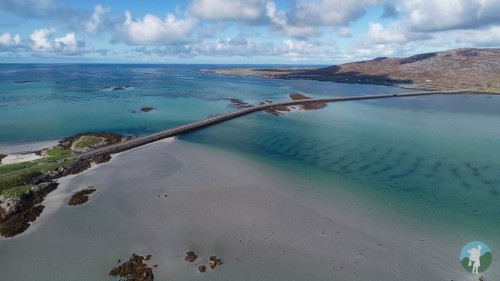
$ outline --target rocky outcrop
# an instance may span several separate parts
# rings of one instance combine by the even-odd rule
[[[235,98],[231,98],[226,100],[229,100],[231,102],[234,107],[239,108],[247,108],[252,107],[252,105],[242,101],[241,99]]]
[[[215,256],[210,256],[209,261],[209,265],[211,269],[214,269],[216,266],[221,265],[223,264],[222,260],[218,258]]]
[[[89,201],[89,195],[95,192],[96,190],[95,188],[89,187],[88,188],[81,190],[73,194],[68,203],[69,206],[74,206],[81,205]]]
[[[7,237],[12,237],[23,232],[29,227],[29,223],[34,221],[42,212],[45,207],[40,204],[48,193],[52,191],[59,185],[51,181],[72,174],[77,174],[91,167],[91,163],[103,163],[109,161],[112,157],[108,154],[100,154],[90,158],[77,160],[54,171],[43,173],[35,173],[26,181],[20,185],[32,185],[36,186],[24,193],[18,198],[8,202],[0,202],[0,235]]]
[[[143,262],[150,259],[151,255],[145,257],[137,255],[134,253],[130,259],[126,262],[112,269],[108,274],[115,277],[120,277],[127,278],[123,280],[132,281],[154,281],[154,276],[152,268],[147,266],[147,264]]]
[[[315,110],[323,108],[327,106],[327,103],[323,101],[319,101],[321,102],[313,102],[301,104],[297,105],[299,110]],[[282,105],[276,105],[266,109],[265,112],[274,115],[283,115],[284,112],[288,112],[292,109],[290,106]],[[293,93],[288,96],[294,101],[298,101],[311,100],[313,99],[311,98],[299,93]],[[262,103],[259,105],[264,105],[267,103]]]
[[[195,251],[189,251],[186,253],[186,257],[185,255],[184,260],[190,262],[194,262],[197,258],[198,256],[193,252]]]
[[[83,133],[74,135],[70,137],[64,139],[59,142],[59,146],[65,149],[71,149],[74,143],[78,141],[81,137],[90,136],[98,137],[103,139],[103,143],[98,146],[100,147],[118,143],[124,140],[124,137],[120,135],[112,133],[102,132],[89,132],[87,133]]]
[[[154,110],[155,110],[155,108],[149,107],[143,107],[139,110],[142,112],[147,112],[145,113],[150,112]]]
[[[315,102],[313,103],[309,103],[301,105],[300,104],[300,109],[305,110],[315,110],[323,108],[327,106],[327,103],[325,102]],[[288,96],[293,100],[308,100],[313,99],[309,97],[299,93],[293,93]]]
[[[0,223],[0,235],[7,237],[12,237],[25,231],[30,225],[43,211],[44,207],[41,203],[48,194],[57,188],[58,183],[48,182],[40,184],[21,195],[15,202],[11,203],[12,208],[7,211],[3,219]]]
[[[53,180],[69,175],[78,174],[90,168],[93,163],[99,164],[103,163],[108,162],[111,158],[110,154],[100,154],[94,156],[90,158],[81,159],[81,158],[69,164],[59,168],[57,170],[44,173],[39,173],[28,181],[23,184],[35,185],[40,183],[49,181]]]

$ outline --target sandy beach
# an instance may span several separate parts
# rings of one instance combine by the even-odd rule
[[[77,175],[61,179],[59,188],[47,197],[43,214],[26,232],[13,239],[0,239],[0,270],[5,280],[116,280],[107,275],[118,259],[125,260],[133,253],[152,256],[149,265],[159,265],[154,270],[156,280],[431,280],[478,280],[463,270],[457,260],[457,252],[462,243],[461,236],[448,237],[435,235],[430,228],[404,222],[402,218],[384,216],[363,200],[354,198],[340,187],[334,187],[339,197],[326,199],[320,192],[324,187],[312,179],[295,177],[272,167],[263,167],[260,163],[183,141],[169,139],[115,155],[111,161]],[[88,186],[97,188],[87,204],[71,208],[65,204],[73,193]],[[202,274],[197,271],[197,264],[207,264],[211,254],[221,258],[225,264]],[[200,257],[193,263],[184,262],[183,256],[191,249]],[[484,276],[491,278],[499,273],[492,267]]]
[[[17,144],[13,145],[9,144],[0,144],[0,153],[5,154],[25,154],[37,151],[46,148],[56,145],[59,141],[44,141],[40,142],[36,142],[23,144]]]

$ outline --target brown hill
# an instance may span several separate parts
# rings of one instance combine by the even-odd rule
[[[384,84],[394,85],[399,83],[411,88],[444,90],[457,89],[470,89],[500,92],[500,49],[468,49],[458,49],[440,52],[421,54],[405,58],[392,58],[382,57],[371,60],[344,64],[335,66],[286,74],[273,78],[298,79],[309,79],[351,83]]]

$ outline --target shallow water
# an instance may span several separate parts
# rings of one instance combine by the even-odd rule
[[[195,121],[217,114],[221,114],[235,110],[227,99],[232,98],[239,98],[254,105],[263,100],[286,100],[290,92],[301,91],[319,96],[326,95],[346,95],[401,91],[394,88],[364,85],[347,85],[329,84],[313,81],[282,81],[243,77],[222,76],[199,72],[198,70],[217,66],[194,65],[27,65],[0,65],[0,144],[17,144],[59,139],[78,133],[90,131],[106,131],[135,136],[143,135]],[[147,113],[140,112],[141,107],[154,107],[155,111]],[[122,90],[114,90],[115,87],[127,87]]]
[[[291,113],[281,117],[270,116],[262,113],[239,119],[181,137],[181,139],[212,146],[257,158],[306,177],[316,177],[337,186],[343,185],[384,205],[388,212],[401,213],[433,225],[440,225],[441,232],[458,231],[466,233],[472,238],[497,241],[500,225],[494,222],[500,213],[500,167],[498,142],[500,138],[500,97],[465,96],[435,96],[331,104],[325,109],[312,112]],[[331,190],[331,196],[335,196],[335,190]]]
[[[500,214],[500,147],[500,96],[459,95],[401,98],[328,104],[327,108],[316,111],[288,113],[282,116],[273,116],[263,113],[253,114],[180,137],[180,145],[197,145],[253,161],[257,170],[271,167],[282,172],[277,175],[285,179],[290,174],[318,182],[317,186],[290,185],[286,187],[316,202],[327,202],[347,193],[360,200],[366,209],[422,235],[422,241],[434,239],[428,235],[451,238],[446,248],[456,248],[457,253],[468,241],[481,240],[490,245],[494,254],[500,251],[500,225],[497,218]],[[195,71],[208,66],[89,65],[1,65],[0,73],[0,146],[59,139],[77,133],[88,131],[109,131],[130,135],[142,135],[211,116],[236,110],[227,99],[236,98],[255,104],[263,100],[286,100],[290,92],[300,92],[313,97],[323,97],[401,92],[400,89],[377,86],[340,84],[311,81],[287,81],[213,75]],[[155,194],[159,182],[136,182],[125,173],[119,173],[120,180],[127,188],[108,187],[106,203],[92,209],[90,205],[81,208],[88,213],[79,213],[78,209],[64,210],[68,214],[47,215],[48,223],[34,228],[29,235],[0,242],[0,250],[8,252],[9,273],[12,277],[25,265],[51,267],[68,259],[68,255],[55,255],[58,260],[46,261],[43,255],[49,253],[53,247],[68,248],[76,252],[83,251],[67,269],[77,271],[78,263],[87,264],[98,247],[110,250],[114,244],[107,244],[105,235],[119,235],[120,230],[131,231],[126,224],[129,214],[138,223],[155,209],[148,205],[147,196]],[[112,260],[118,255],[123,258],[129,254],[126,249],[119,253],[102,251],[100,261]],[[165,165],[164,173],[176,169],[169,159],[153,159],[150,164]],[[83,242],[74,244],[70,237],[78,237],[87,243],[98,241],[91,248]],[[139,108],[148,106],[156,108],[152,113],[141,113]],[[62,246],[53,237],[57,232],[65,239]],[[107,218],[91,219],[107,211],[113,205]],[[114,242],[122,248],[131,236]],[[114,86],[131,86],[124,90],[114,91]],[[114,264],[104,264],[99,270],[105,271]],[[167,175],[153,177],[155,181],[163,181]],[[146,195],[138,192],[142,189],[153,188]],[[134,208],[141,209],[140,216],[134,216]],[[100,185],[115,181],[99,179]],[[47,269],[44,276],[51,280],[51,272]],[[88,275],[95,279],[100,273],[93,272]],[[181,185],[189,185],[190,179],[185,178]],[[53,275],[62,280],[60,270]],[[115,220],[121,225],[106,225]],[[135,248],[149,248],[139,243]],[[36,251],[33,256],[21,253]],[[141,232],[133,232],[137,239]],[[85,182],[74,182],[84,187]]]

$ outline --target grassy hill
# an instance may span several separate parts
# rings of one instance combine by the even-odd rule
[[[382,57],[371,60],[349,63],[322,68],[285,74],[274,78],[297,79],[308,79],[350,83],[401,85],[412,88],[437,90],[466,89],[480,90],[500,93],[500,49],[468,49],[458,49],[440,52],[421,54],[404,58],[394,58]]]

